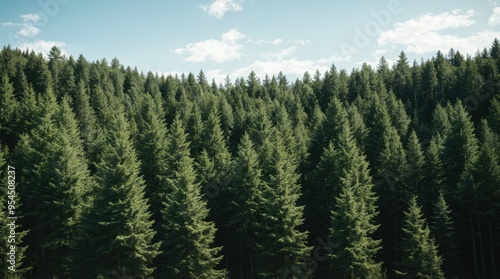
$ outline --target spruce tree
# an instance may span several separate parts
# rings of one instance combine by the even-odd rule
[[[422,203],[423,212],[427,213],[431,212],[432,207],[435,197],[439,195],[440,192],[444,191],[444,166],[442,158],[442,155],[444,147],[444,143],[442,137],[438,134],[431,139],[425,155],[425,160],[424,169],[425,175],[423,184],[424,186],[420,192]]]
[[[201,194],[201,187],[197,180],[192,158],[184,152],[184,154],[177,154],[179,159],[176,170],[168,179],[170,188],[164,199],[163,219],[163,229],[161,234],[162,244],[162,257],[161,266],[157,272],[158,276],[172,278],[225,278],[225,271],[215,269],[222,258],[218,255],[221,247],[212,247],[216,231],[215,224],[207,219],[209,212],[207,205]]]
[[[100,276],[109,276],[111,272],[122,271],[131,276],[148,277],[152,275],[154,269],[151,265],[153,259],[158,255],[159,243],[152,243],[155,233],[147,199],[145,197],[145,184],[143,178],[139,176],[140,166],[130,138],[128,125],[122,112],[118,112],[111,120],[113,124],[109,128],[101,160],[97,165],[97,171],[95,177],[98,185],[94,191],[95,197],[90,205],[83,213],[79,227],[76,244],[75,265],[73,269],[75,278],[94,278]]]
[[[417,200],[415,196],[410,200],[408,208],[405,212],[405,218],[403,228],[403,238],[401,244],[401,249],[403,253],[402,260],[398,263],[398,267],[396,273],[403,278],[445,278],[441,268],[442,259],[438,254],[434,238],[430,237],[430,231],[421,213],[421,209],[417,204]]]
[[[408,169],[404,177],[404,181],[408,188],[410,195],[419,195],[424,191],[422,183],[425,174],[424,171],[424,162],[425,164],[424,155],[420,143],[415,131],[411,132],[406,149]]]
[[[369,173],[368,164],[356,145],[348,125],[344,123],[339,138],[339,149],[337,153],[338,165],[342,170],[339,174],[341,192],[336,198],[336,203],[332,215],[331,233],[333,244],[332,266],[336,275],[354,278],[382,278],[381,262],[377,261],[376,256],[381,247],[381,241],[373,239],[373,235],[379,226],[375,224],[375,219],[378,213],[375,203],[377,199],[373,191],[373,186]]]
[[[33,272],[41,277],[68,276],[71,265],[72,241],[75,231],[75,224],[79,218],[83,199],[91,184],[75,118],[68,101],[64,99],[59,107],[54,111],[49,111],[52,97],[48,96],[43,105],[46,112],[39,125],[33,129],[29,135],[22,135],[19,143],[16,148],[17,164],[23,166],[20,183],[19,192],[25,216],[22,221],[23,226],[30,229],[26,239],[28,260],[33,266]]]
[[[261,203],[263,209],[260,213],[261,222],[257,224],[258,230],[256,237],[257,242],[255,264],[259,277],[268,278],[293,278],[303,276],[308,273],[307,260],[310,250],[306,243],[308,233],[298,230],[303,222],[303,206],[297,205],[297,201],[300,196],[299,179],[293,159],[286,148],[280,134],[278,133],[274,136],[271,160],[271,165],[269,186],[263,194]]]
[[[14,95],[14,89],[7,75],[2,75],[0,83],[0,141],[3,145],[7,145],[12,149],[17,141],[18,136],[16,127],[18,119],[17,120],[18,112],[18,103]]]
[[[255,278],[254,265],[255,249],[255,236],[257,229],[257,224],[260,222],[259,215],[262,210],[263,194],[269,186],[263,180],[257,153],[255,150],[254,145],[247,133],[245,133],[238,148],[237,158],[235,162],[235,177],[228,189],[229,195],[232,199],[229,208],[229,219],[226,225],[233,245],[240,251],[227,260],[235,260],[239,258],[240,262],[235,264],[239,265],[238,272],[246,278]]]
[[[454,278],[455,271],[457,270],[458,246],[453,221],[451,217],[451,211],[448,206],[442,193],[441,192],[434,204],[434,212],[431,225],[431,232],[439,246],[438,247],[439,254],[443,256],[443,263],[442,267],[445,272],[445,275],[449,278]]]
[[[494,231],[495,225],[500,221],[499,217],[500,211],[500,170],[499,151],[500,147],[498,137],[489,126],[487,121],[483,119],[480,124],[479,131],[481,142],[478,159],[474,165],[473,175],[475,203],[472,209],[473,214],[477,215],[476,225],[478,226],[479,241],[479,245],[481,252],[482,261],[484,261],[483,266],[491,263],[491,269],[484,271],[486,277],[496,277],[497,273],[495,261],[495,243],[497,238]]]
[[[167,135],[167,129],[163,119],[163,110],[161,106],[157,106],[151,96],[147,95],[143,101],[142,108],[140,113],[139,130],[137,145],[137,151],[141,166],[141,172],[146,183],[145,192],[145,196],[149,199],[150,209],[154,223],[155,231],[159,232],[162,224],[162,215],[161,211],[163,207],[162,203],[167,190],[167,186],[166,177],[168,173],[168,162],[167,158],[168,154]],[[159,239],[157,234],[155,239]]]
[[[222,226],[224,219],[225,212],[228,200],[231,198],[227,196],[226,186],[230,183],[231,173],[231,155],[227,147],[227,140],[222,131],[220,124],[220,116],[216,110],[212,110],[209,114],[208,117],[203,135],[203,146],[207,153],[208,157],[213,163],[213,171],[211,174],[207,173],[203,174],[209,177],[202,186],[208,199],[209,206],[212,210],[216,224]]]

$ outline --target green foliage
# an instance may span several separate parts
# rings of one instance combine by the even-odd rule
[[[22,223],[24,227],[31,229],[26,238],[28,246],[27,255],[35,270],[46,276],[64,276],[68,274],[70,266],[69,258],[71,254],[71,240],[75,232],[74,224],[79,217],[84,196],[90,185],[90,180],[86,162],[82,148],[77,124],[68,102],[64,99],[55,112],[46,112],[40,124],[32,130],[29,135],[22,135],[19,143],[16,148],[17,164],[23,165],[19,189],[19,193],[25,214]],[[45,102],[51,102],[49,97]]]
[[[139,174],[140,166],[130,138],[128,125],[122,113],[118,113],[114,118],[109,120],[113,122],[108,132],[101,160],[97,166],[97,171],[95,176],[98,186],[93,191],[94,197],[91,204],[83,211],[81,220],[78,224],[78,235],[76,241],[75,265],[73,269],[75,278],[93,278],[99,276],[107,276],[114,270],[126,269],[128,274],[133,276],[146,277],[150,276],[155,269],[151,265],[153,259],[158,255],[159,243],[152,243],[155,232],[152,228],[153,222],[145,194],[145,182]]]
[[[439,246],[437,247],[440,255],[443,255],[444,258],[442,267],[448,277],[452,279],[457,269],[457,258],[458,260],[457,249],[458,245],[453,222],[451,218],[451,210],[446,202],[442,193],[440,193],[434,205],[434,212],[431,227],[431,232]]]
[[[107,278],[119,274],[145,278],[167,276],[177,278],[274,278],[392,277],[406,265],[416,277],[426,277],[433,269],[435,278],[441,277],[436,251],[443,255],[442,267],[447,277],[497,278],[499,232],[500,168],[499,155],[500,107],[498,95],[499,41],[495,39],[490,48],[465,56],[453,49],[445,54],[439,51],[431,59],[410,63],[403,51],[392,66],[382,56],[376,70],[365,63],[349,73],[332,65],[325,73],[304,74],[302,79],[290,80],[281,72],[261,78],[254,71],[245,78],[227,79],[221,84],[210,82],[204,72],[162,76],[120,64],[119,59],[87,61],[82,54],[75,60],[54,46],[46,59],[42,54],[4,47],[0,52],[0,143],[15,152],[8,154],[9,162],[16,165],[20,206],[18,268],[26,278]],[[437,242],[430,239],[423,218],[413,208],[406,213],[413,227],[404,220],[403,210],[416,194],[424,216],[432,216],[432,233]]]
[[[256,270],[260,277],[267,278],[279,277],[292,278],[308,274],[307,257],[311,250],[306,244],[307,232],[299,231],[299,226],[303,224],[303,206],[297,205],[297,201],[300,196],[300,189],[297,182],[299,177],[296,171],[296,166],[279,133],[273,139],[273,146],[271,158],[271,172],[269,186],[262,195],[260,217],[261,221],[257,226],[256,242],[257,242],[255,262]]]
[[[214,223],[206,220],[210,213],[206,203],[201,194],[201,186],[196,180],[196,175],[193,166],[193,161],[185,151],[183,155],[178,153],[179,159],[176,170],[168,178],[170,188],[164,199],[163,219],[163,230],[161,235],[162,243],[162,257],[161,266],[157,272],[158,276],[172,278],[224,278],[225,271],[215,269],[222,257],[218,255],[221,249],[220,247],[212,247],[216,230]]]
[[[4,145],[6,145],[12,148],[16,142],[19,135],[16,127],[18,124],[18,113],[19,105],[14,95],[14,89],[7,75],[3,75],[0,82],[0,142]]]
[[[368,164],[354,142],[348,125],[345,123],[339,136],[338,167],[342,169],[339,176],[341,189],[339,194],[336,198],[336,205],[332,213],[331,235],[333,242],[333,256],[332,254],[334,273],[338,276],[357,278],[382,278],[381,262],[377,262],[376,255],[381,248],[381,241],[373,239],[373,235],[379,226],[375,224],[375,218],[378,214],[375,204],[377,198],[372,189],[373,185],[369,173]]]
[[[404,236],[401,244],[401,248],[403,252],[403,258],[399,264],[397,274],[404,278],[445,278],[441,268],[442,260],[438,253],[434,238],[430,237],[430,232],[425,220],[422,215],[416,201],[416,196],[410,200],[408,209],[405,212],[405,219],[403,227]]]

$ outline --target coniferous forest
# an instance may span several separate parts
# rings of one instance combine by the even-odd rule
[[[282,74],[260,77],[254,74],[221,83],[207,80],[204,72],[164,76],[143,72],[114,60],[89,61],[83,56],[67,57],[55,46],[48,56],[5,46],[0,53],[0,162],[2,186],[0,265],[3,278],[415,278],[500,278],[500,42],[495,38],[490,47],[470,56],[453,49],[437,53],[430,60],[410,62],[403,51],[392,66],[382,56],[376,69],[366,64],[349,71],[332,66],[327,72],[304,73],[303,77],[292,81]],[[14,259],[15,272],[9,269]],[[15,243],[15,257],[10,253]]]

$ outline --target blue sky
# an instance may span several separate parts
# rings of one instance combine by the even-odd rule
[[[152,71],[161,74],[171,74],[192,72],[196,74],[202,69],[209,78],[221,82],[227,75],[233,79],[239,76],[246,77],[252,69],[262,78],[266,73],[272,75],[281,71],[291,79],[302,76],[305,71],[312,73],[319,69],[322,73],[334,63],[339,68],[350,70],[366,62],[375,67],[382,54],[391,64],[395,61],[400,51],[404,50],[411,61],[430,58],[439,50],[446,52],[452,47],[464,53],[474,54],[478,49],[489,48],[494,38],[500,38],[500,0],[431,0],[333,1],[311,0],[190,0],[107,1],[47,0],[33,1],[3,0],[0,6],[0,44],[24,49],[28,48],[46,54],[53,45],[59,46],[66,55],[77,57],[81,53],[89,60],[118,58],[123,65],[136,67],[143,72]]]

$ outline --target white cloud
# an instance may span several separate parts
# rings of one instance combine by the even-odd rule
[[[50,49],[54,46],[61,48],[66,45],[64,42],[52,41],[39,40],[34,42],[24,43],[18,46],[19,49],[24,50],[28,49],[30,51],[34,51],[37,53],[41,52],[44,56],[47,56],[50,51]],[[66,56],[65,50],[61,49],[62,54]]]
[[[35,14],[31,13],[33,14],[25,14],[20,16],[23,20],[25,22],[36,22],[42,19],[41,18],[39,15]]]
[[[24,15],[20,15],[20,17],[23,21],[23,23],[6,22],[1,24],[3,26],[10,26],[19,28],[19,31],[16,33],[19,35],[26,38],[30,38],[37,35],[41,32],[41,30],[33,25],[33,24],[41,19],[40,15],[34,14],[26,14]]]
[[[491,26],[496,26],[500,25],[500,7],[495,7],[493,11],[493,13],[490,18],[489,17],[488,24]]]
[[[211,5],[207,6],[201,6],[201,7],[204,11],[208,12],[208,14],[217,18],[222,19],[227,12],[243,11],[241,10],[243,9],[240,4],[233,0],[215,0]]]
[[[467,27],[476,23],[472,18],[475,14],[474,10],[469,10],[462,14],[460,10],[455,10],[450,13],[446,12],[438,15],[429,14],[423,15],[405,22],[395,24],[393,29],[381,32],[378,38],[378,42],[379,46],[392,45],[402,45],[406,46],[405,52],[412,52],[418,54],[430,53],[438,50],[445,51],[452,48],[471,54],[476,52],[478,48],[481,48],[489,44],[492,38],[500,36],[500,33],[486,30],[472,34],[466,37],[459,37],[455,35],[445,34],[441,31],[463,27]]]
[[[261,56],[267,59],[281,59],[286,57],[289,56],[295,52],[296,48],[296,46],[291,46],[293,47],[289,47],[276,52],[268,52],[261,54]]]
[[[271,42],[273,45],[278,45],[282,43],[284,41],[281,39],[276,39]]]
[[[246,36],[235,29],[230,29],[230,30],[222,34],[220,40],[212,39],[188,44],[184,47],[175,49],[174,52],[180,55],[184,55],[187,54],[186,61],[193,62],[204,62],[208,60],[218,63],[221,63],[240,59],[242,46],[239,42]]]
[[[19,34],[21,36],[28,38],[35,36],[41,32],[42,31],[38,28],[30,24],[21,24],[22,28],[21,30],[16,33]]]

